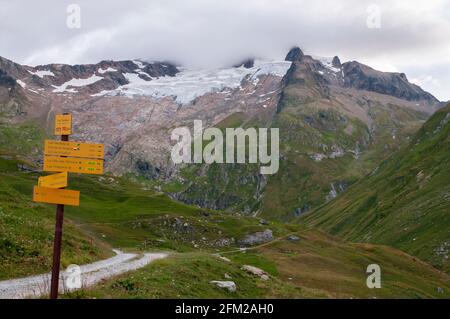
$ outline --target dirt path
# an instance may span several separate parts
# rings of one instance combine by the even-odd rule
[[[138,269],[143,267],[155,260],[167,257],[166,253],[145,253],[142,255],[131,253],[124,253],[118,250],[113,250],[117,255],[113,257],[93,263],[80,266],[82,287],[85,288],[94,285],[102,280],[130,271]],[[0,281],[0,298],[5,299],[34,298],[49,294],[50,280],[50,273],[11,280]],[[66,279],[69,274],[62,270],[60,277],[60,281],[59,292],[71,291],[66,286]]]

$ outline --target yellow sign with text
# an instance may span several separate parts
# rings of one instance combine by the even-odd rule
[[[87,158],[104,159],[104,145],[102,144],[87,143],[73,142],[60,141],[50,140],[45,140],[44,153],[46,155],[62,156],[79,157]]]
[[[87,174],[103,174],[103,165],[104,161],[97,159],[76,158],[66,157],[52,156],[44,155],[44,163],[43,170],[51,172],[67,172]]]
[[[67,187],[68,183],[68,174],[67,172],[63,172],[61,173],[39,177],[38,180],[38,186],[42,187],[53,188],[62,188]]]
[[[55,127],[54,134],[57,135],[68,135],[72,134],[72,115],[70,114],[61,114],[55,116]]]
[[[79,206],[79,202],[80,192],[78,191],[62,189],[49,188],[45,187],[34,186],[33,195],[33,201],[38,202],[48,203],[55,204],[60,204],[74,206]]]

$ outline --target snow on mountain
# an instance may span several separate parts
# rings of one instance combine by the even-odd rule
[[[337,68],[333,66],[333,58],[328,57],[312,56],[313,59],[317,60],[326,68],[334,73],[341,72],[341,69]]]
[[[26,83],[22,81],[19,79],[15,81],[23,88],[27,87],[26,86]]]
[[[251,69],[257,69],[257,71],[252,75],[252,79],[259,77],[257,76],[272,74],[270,75],[275,75],[281,77],[283,77],[291,66],[292,62],[288,61],[276,61],[270,62],[258,61],[259,60],[255,61],[255,67]]]
[[[226,88],[233,89],[240,87],[242,81],[248,76],[250,79],[255,80],[259,77],[265,75],[272,75],[281,77],[285,75],[291,64],[289,61],[257,61],[254,67],[250,68],[243,67],[199,70],[193,70],[185,68],[180,68],[181,71],[174,76],[166,76],[157,78],[153,78],[149,81],[144,80],[134,73],[127,73],[123,74],[129,83],[111,91],[103,91],[93,95],[97,96],[112,95],[124,95],[130,97],[142,95],[155,98],[174,97],[177,103],[182,104],[188,104],[198,97],[211,92],[220,92]]]
[[[77,93],[77,91],[71,88],[72,89],[67,89],[68,86],[80,87],[89,85],[94,83],[104,78],[96,75],[92,75],[91,77],[84,79],[78,79],[74,78],[66,82],[59,86],[52,85],[55,89],[54,88],[53,92],[58,93],[66,92],[73,93]]]
[[[140,62],[142,61],[136,60],[131,61],[139,68],[141,69],[145,67],[144,63]]]
[[[38,77],[43,78],[45,76],[54,76],[56,75],[52,72],[47,70],[39,70],[35,72],[29,71],[28,72],[33,75],[37,75]]]
[[[106,68],[108,69],[100,69],[99,68],[98,73],[103,74],[107,72],[117,72],[117,70],[111,67]]]

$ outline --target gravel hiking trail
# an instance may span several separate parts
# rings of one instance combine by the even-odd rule
[[[140,255],[133,253],[125,253],[119,250],[114,250],[116,256],[103,260],[80,266],[81,274],[81,287],[86,288],[94,285],[101,281],[123,273],[141,268],[155,260],[164,258],[168,256],[166,253],[145,253]],[[51,277],[50,273],[43,274],[22,278],[0,281],[0,299],[38,298],[49,294]],[[71,274],[61,269],[59,285],[59,292],[62,293],[75,290],[67,288],[66,280]]]

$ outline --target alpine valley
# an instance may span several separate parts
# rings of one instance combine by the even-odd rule
[[[283,59],[273,61],[250,58],[228,67],[212,69],[191,69],[167,61],[153,62],[143,60],[107,61],[82,65],[49,64],[30,67],[0,57],[0,259],[0,280],[45,272],[49,268],[52,238],[53,211],[51,206],[31,202],[32,184],[42,172],[43,139],[51,139],[55,114],[72,113],[74,131],[70,139],[105,144],[105,177],[75,176],[70,179],[81,191],[81,207],[67,209],[68,227],[64,236],[63,265],[89,262],[108,257],[112,247],[139,251],[154,250],[169,252],[169,257],[136,271],[132,277],[123,275],[72,296],[85,297],[237,297],[243,298],[278,297],[429,297],[446,298],[450,297],[450,265],[448,259],[450,244],[450,107],[408,80],[406,74],[382,72],[355,61],[341,62],[339,57],[325,58],[306,54],[294,46]],[[171,159],[171,131],[178,127],[193,127],[194,120],[201,120],[204,128],[279,128],[280,144],[279,171],[272,175],[261,175],[260,164],[174,164]],[[368,290],[365,281],[365,267],[372,263],[381,264],[385,278],[383,289]],[[238,285],[217,287],[210,283],[225,275]],[[252,272],[246,265],[258,267],[265,274]]]

